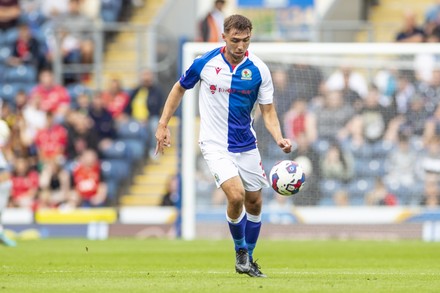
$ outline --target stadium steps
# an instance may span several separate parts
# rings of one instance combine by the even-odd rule
[[[172,145],[170,148],[166,148],[164,155],[160,155],[157,160],[151,160],[143,167],[142,172],[134,177],[132,185],[128,188],[128,193],[120,197],[120,205],[125,206],[147,206],[160,205],[162,198],[166,191],[168,179],[175,174],[176,174],[178,165],[178,142],[179,118],[173,117],[170,121],[169,126],[172,137]]]
[[[133,87],[138,83],[139,78],[136,72],[138,60],[136,53],[137,46],[136,35],[135,33],[128,31],[120,31],[109,44],[107,44],[103,62],[103,73],[104,87],[106,87],[109,80],[115,77],[120,78],[123,86],[127,88]],[[161,8],[165,4],[166,0],[156,0],[154,1],[145,1],[143,6],[136,8],[128,21],[130,24],[141,25],[149,25]],[[94,78],[90,78],[88,86],[95,89]],[[148,60],[148,52],[144,51],[142,54],[142,60]],[[147,40],[145,36],[144,41],[143,48],[147,48],[146,44]]]
[[[368,20],[373,27],[374,42],[393,42],[396,34],[401,28],[403,21],[403,16],[406,11],[413,11],[416,15],[418,24],[421,25],[424,20],[424,14],[428,7],[433,4],[433,0],[381,0],[378,5],[371,8]],[[368,31],[362,30],[356,36],[356,42],[368,42]]]

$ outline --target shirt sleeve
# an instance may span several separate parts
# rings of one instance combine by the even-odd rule
[[[266,65],[260,68],[262,81],[259,90],[258,96],[258,100],[259,104],[269,104],[273,103],[273,96],[274,90],[271,75],[269,70]]]
[[[180,83],[182,87],[186,89],[190,89],[194,87],[200,79],[200,74],[206,62],[203,62],[203,59],[199,58],[195,59],[193,63],[181,77],[180,79]]]

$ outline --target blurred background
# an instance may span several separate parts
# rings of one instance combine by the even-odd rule
[[[263,232],[266,237],[291,238],[367,238],[440,239],[440,229],[432,226],[440,217],[440,85],[439,48],[434,46],[440,41],[440,1],[432,0],[147,0],[0,0],[0,82],[1,116],[11,130],[9,142],[1,148],[11,166],[13,188],[7,211],[3,215],[4,226],[18,239],[23,231],[33,229],[39,237],[79,236],[99,239],[111,236],[164,237],[176,238],[182,235],[182,169],[182,129],[181,108],[170,123],[174,143],[163,156],[154,156],[154,133],[168,92],[184,70],[183,47],[189,42],[220,44],[223,18],[238,12],[253,20],[253,44],[267,44],[260,52],[273,74],[277,110],[285,135],[298,143],[298,150],[286,156],[279,153],[257,115],[254,123],[267,175],[274,162],[283,159],[296,160],[305,168],[308,185],[297,195],[289,198],[278,196],[268,189],[264,193],[264,220],[270,227]],[[197,237],[229,238],[224,221],[225,196],[215,186],[214,181],[198,149],[194,147],[196,172],[193,181],[195,202],[186,217],[194,218]],[[304,52],[282,50],[283,54],[272,54],[270,48],[282,48],[287,44],[299,44]],[[194,57],[201,53],[193,49]]]

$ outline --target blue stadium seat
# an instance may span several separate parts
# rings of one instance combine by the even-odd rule
[[[18,86],[15,85],[10,83],[4,83],[0,85],[0,97],[5,101],[10,102],[8,103],[13,103],[14,100],[16,95],[19,90]]]
[[[393,143],[385,141],[379,141],[372,146],[372,155],[374,158],[381,159],[385,159],[388,155],[394,148],[395,146]]]
[[[78,83],[74,83],[67,86],[67,90],[73,102],[74,101],[75,101],[78,96],[85,93],[90,95],[91,91],[89,88],[82,84]]]
[[[342,182],[338,180],[328,179],[323,179],[319,182],[320,188],[321,198],[319,204],[322,205],[333,205],[335,204],[333,198],[334,194],[338,191],[342,189],[346,189],[346,186]]]
[[[104,159],[101,163],[101,169],[104,180],[114,180],[119,183],[127,179],[131,176],[131,163],[124,159]]]
[[[18,29],[16,28],[13,28],[6,30],[5,35],[5,40],[6,44],[10,45],[14,43],[18,38]]]
[[[12,53],[10,48],[6,46],[2,46],[1,48],[0,46],[0,63],[4,64],[11,55],[11,53]]]
[[[36,81],[37,77],[37,73],[35,68],[31,66],[21,65],[20,66],[12,67],[8,67],[4,75],[4,80],[7,82],[12,82],[29,83],[33,83]]]
[[[119,17],[122,7],[122,1],[114,0],[101,0],[101,18],[102,18],[104,22],[114,22],[118,21]]]
[[[386,172],[385,165],[385,161],[380,159],[373,159],[357,158],[354,163],[355,173],[355,177],[358,178],[364,177],[373,178],[379,176],[384,176]]]
[[[105,180],[104,182],[106,183],[107,187],[107,201],[110,203],[115,203],[117,198],[118,190],[118,183],[114,180]]]
[[[124,159],[128,157],[128,150],[129,150],[125,142],[123,141],[115,141],[108,149],[101,151],[102,154],[105,158],[110,159]]]
[[[371,190],[374,186],[375,182],[375,178],[362,178],[355,180],[351,181],[348,185],[348,190],[350,201],[357,202],[355,201],[363,200],[367,192]]]
[[[126,145],[128,150],[129,158],[130,159],[135,162],[136,161],[141,160],[144,158],[145,154],[145,144],[142,140],[138,139],[124,139],[123,141]]]
[[[145,135],[146,132],[145,127],[138,122],[134,120],[130,120],[126,122],[124,122],[118,123],[118,124],[116,128],[117,133],[117,137],[121,139],[142,139]]]

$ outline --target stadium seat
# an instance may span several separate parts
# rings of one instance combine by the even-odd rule
[[[118,123],[117,128],[116,126],[117,133],[117,137],[121,139],[142,139],[145,135],[146,131],[144,127],[138,122],[134,120],[128,120],[130,121]]]
[[[380,141],[372,145],[372,157],[379,159],[385,159],[395,146],[393,143],[385,141]]]
[[[124,180],[128,179],[130,177],[131,173],[131,167],[130,162],[124,159],[106,159],[101,161],[101,169],[104,180],[114,180],[119,183]]]
[[[361,200],[363,201],[365,196],[368,191],[372,189],[375,183],[374,178],[360,178],[362,179],[352,180],[348,185],[348,189],[350,201],[355,203],[360,201]]]
[[[10,28],[12,29],[8,29],[5,33],[5,40],[6,44],[10,45],[14,43],[18,38],[18,29],[16,28]]]
[[[379,176],[384,176],[386,171],[385,166],[385,162],[384,160],[376,159],[370,159],[360,158],[356,160],[355,160],[354,164],[355,172],[355,176],[356,178],[360,178],[364,177],[373,178]]]
[[[16,95],[19,90],[19,89],[16,85],[9,83],[5,83],[0,85],[0,97],[4,100],[8,102],[13,103],[14,100]]]
[[[1,48],[0,46],[0,63],[6,64],[5,63],[7,60],[11,55],[11,50],[10,48],[6,46],[2,46]]]
[[[346,189],[345,184],[338,180],[328,179],[322,179],[319,184],[320,185],[320,189],[322,196],[319,203],[321,205],[333,205],[335,204],[333,198],[334,194],[338,191],[342,189]]]
[[[122,1],[114,0],[102,0],[101,3],[101,17],[104,22],[114,22],[118,21],[119,17],[122,7]]]
[[[101,152],[104,157],[108,159],[124,159],[128,157],[128,149],[126,143],[123,141],[115,141],[110,147],[102,151]]]
[[[4,75],[4,80],[7,82],[30,83],[34,83],[36,81],[37,77],[37,73],[35,68],[31,66],[23,65],[19,65],[21,66],[12,67],[8,67],[5,72]]]
[[[128,151],[129,159],[134,162],[138,161],[143,159],[145,154],[145,144],[142,140],[138,139],[124,139],[123,141],[127,147]]]

